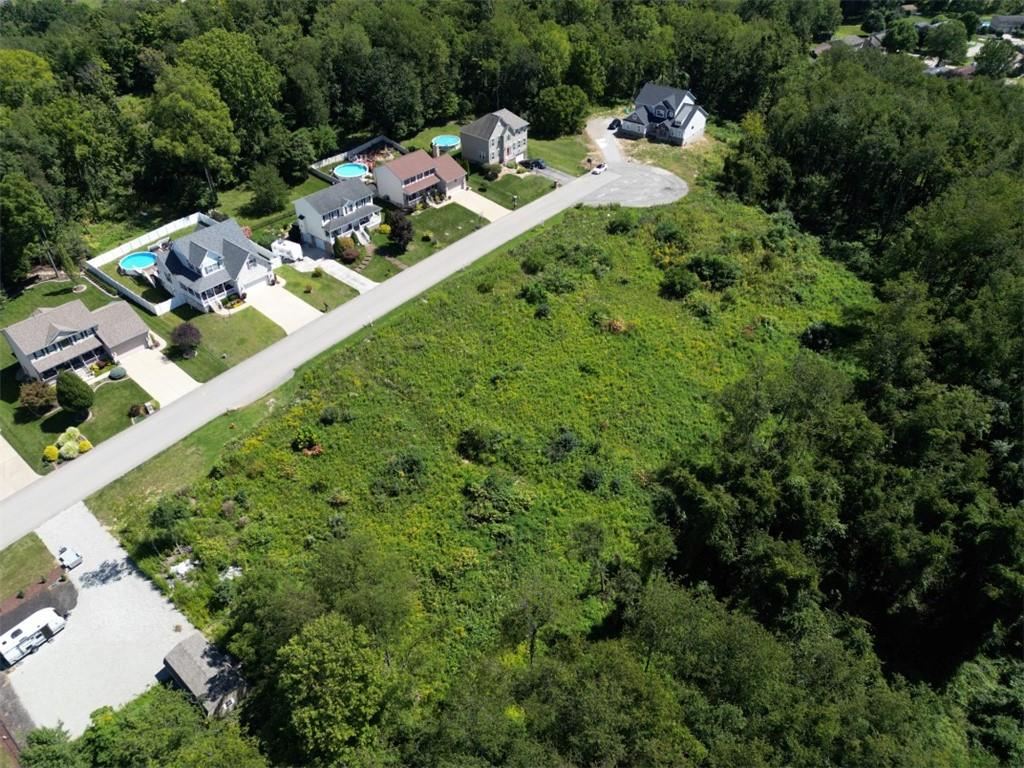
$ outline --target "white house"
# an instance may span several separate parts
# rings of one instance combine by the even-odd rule
[[[201,311],[211,311],[228,295],[235,294],[243,298],[250,290],[269,284],[273,277],[274,256],[247,238],[235,220],[231,218],[221,222],[197,226],[196,230],[154,251],[157,261],[157,272],[161,285],[174,296],[183,298],[187,303]]]
[[[646,138],[678,145],[689,144],[703,136],[706,124],[707,112],[697,104],[694,95],[687,90],[647,82],[637,95],[633,112],[620,122],[619,135],[628,138]]]
[[[367,230],[377,227],[381,222],[380,207],[373,204],[373,188],[358,179],[346,179],[293,202],[303,242],[325,250],[329,250],[338,236],[350,236],[363,242],[368,241]]]
[[[460,136],[463,157],[473,163],[482,165],[493,164],[501,164],[521,161],[526,157],[527,149],[529,123],[517,115],[506,109],[501,109],[483,116],[461,129]]]
[[[375,166],[374,173],[379,196],[400,207],[409,208],[430,197],[447,197],[451,189],[466,188],[467,176],[465,169],[449,155],[431,156],[422,150],[416,150],[382,165]]]

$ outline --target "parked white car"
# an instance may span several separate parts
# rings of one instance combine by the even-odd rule
[[[62,546],[58,552],[58,559],[61,567],[69,571],[81,564],[83,559],[81,554],[75,550]]]
[[[603,173],[607,170],[607,165],[604,163],[600,163],[592,169],[591,173],[594,175],[599,175]]]

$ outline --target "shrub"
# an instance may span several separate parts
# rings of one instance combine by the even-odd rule
[[[734,284],[741,274],[741,270],[737,264],[720,256],[712,254],[698,254],[689,260],[686,266],[703,281],[709,283],[714,290],[722,290]]]
[[[389,241],[397,247],[400,252],[404,252],[407,248],[413,238],[413,226],[411,221],[401,211],[393,211],[390,216],[390,223]]]
[[[71,460],[78,457],[79,453],[78,442],[69,441],[60,447],[59,452],[60,458],[67,460]]]
[[[58,374],[56,388],[56,398],[62,408],[70,412],[79,413],[86,411],[91,407],[94,401],[94,392],[84,381],[72,372],[64,370]]]
[[[535,308],[534,315],[534,319],[549,319],[551,315],[551,309],[549,303],[542,303]]]
[[[556,268],[545,274],[541,281],[541,283],[546,290],[556,295],[560,295],[571,293],[576,287],[576,283],[568,272],[560,268]]]
[[[501,169],[500,165],[486,165],[482,170],[483,175],[488,181],[492,182],[498,179]]]
[[[313,288],[312,284],[306,284],[303,289],[303,293],[306,294],[310,294],[313,292]]]
[[[123,379],[127,376],[127,371],[121,366],[116,366],[110,371],[109,375],[109,379],[113,381],[117,381]]]
[[[383,222],[378,228],[378,230],[381,234],[386,236],[390,234],[391,230],[391,226]]]
[[[609,220],[607,226],[607,232],[610,234],[622,234],[630,232],[636,228],[638,219],[636,212],[631,209],[618,209]]]
[[[525,285],[519,292],[518,296],[523,299],[529,304],[533,305],[537,305],[545,302],[547,298],[547,294],[543,286],[537,282],[532,282]]]
[[[660,286],[660,293],[667,298],[676,299],[686,298],[692,292],[700,288],[700,280],[686,265],[676,264],[666,268]]]
[[[688,248],[690,244],[690,239],[687,234],[677,222],[670,220],[665,220],[658,223],[655,228],[654,233],[655,239],[662,243],[675,245],[684,250]]]
[[[529,499],[520,492],[517,481],[507,475],[491,471],[482,482],[468,481],[463,488],[463,494],[467,500],[467,514],[473,522],[488,523],[503,522],[513,515],[527,511],[529,507]]]
[[[495,286],[494,280],[490,278],[486,278],[477,284],[476,288],[479,293],[484,294],[488,294],[492,293]]]
[[[38,416],[50,410],[55,402],[55,392],[52,386],[44,382],[33,380],[22,384],[19,390],[19,401],[21,406]]]
[[[521,268],[524,273],[528,275],[535,275],[543,270],[548,263],[548,259],[544,254],[536,252],[531,252],[524,257],[521,262]]]
[[[580,486],[583,490],[590,491],[595,491],[599,489],[603,483],[604,479],[604,475],[602,471],[595,467],[589,466],[584,469],[580,479]]]
[[[131,406],[129,410],[129,417],[138,418],[146,415],[146,409],[144,404],[139,403]]]
[[[341,419],[341,412],[339,408],[330,404],[322,410],[319,419],[320,423],[326,426],[332,425]]]
[[[574,432],[563,426],[558,431],[548,444],[547,455],[551,462],[556,463],[564,460],[575,450],[581,445],[581,440]]]
[[[422,456],[415,450],[411,450],[391,458],[371,485],[371,491],[376,494],[394,497],[411,490],[417,489],[421,486],[426,467],[426,463]]]
[[[291,443],[292,448],[297,451],[307,449],[312,449],[320,442],[318,433],[311,427],[305,426],[299,429]]]
[[[61,447],[68,442],[73,441],[77,442],[81,436],[81,433],[79,429],[75,427],[68,427],[64,432],[59,435],[55,442],[58,447]]]
[[[59,448],[55,445],[46,445],[43,450],[43,459],[49,462],[56,462],[59,456]]]
[[[456,450],[461,457],[469,461],[482,464],[494,464],[498,459],[498,452],[505,438],[501,432],[492,428],[480,426],[474,426],[461,430],[456,445]]]
[[[84,438],[78,442],[78,447],[79,453],[86,453],[91,450],[92,450],[93,446],[89,440]]]
[[[318,279],[323,277],[324,273],[323,269],[317,265],[312,273],[312,277]]]
[[[170,336],[172,345],[187,357],[193,357],[195,352],[202,342],[202,336],[200,330],[193,324],[189,322],[183,322],[173,329]]]

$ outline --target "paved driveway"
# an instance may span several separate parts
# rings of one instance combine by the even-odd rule
[[[88,724],[90,713],[101,706],[121,706],[149,688],[162,668],[164,655],[194,630],[186,618],[129,562],[124,551],[81,502],[42,525],[36,532],[53,553],[63,544],[71,545],[83,555],[83,563],[69,574],[78,591],[78,601],[63,632],[7,672],[16,695],[37,726],[55,726],[61,720],[74,737],[80,735]]]
[[[118,361],[135,381],[164,407],[197,388],[201,385],[181,368],[166,357],[160,349],[139,348],[118,356]]]
[[[617,174],[611,171],[600,176],[587,175],[561,187],[474,232],[335,309],[247,359],[139,423],[100,443],[92,451],[0,502],[0,549],[60,512],[103,487],[228,410],[254,402],[290,378],[295,368],[335,345],[514,238],[530,230],[617,180]]]
[[[39,477],[5,439],[0,434],[0,499],[7,497],[35,480]]]
[[[282,328],[289,335],[321,316],[321,312],[285,289],[282,280],[278,284],[260,287],[249,291],[246,296],[246,302]]]
[[[492,222],[509,214],[510,210],[474,191],[469,189],[458,189],[450,192],[453,201],[490,222]]]
[[[600,188],[586,198],[586,204],[599,205],[616,203],[628,207],[646,207],[671,203],[688,194],[688,186],[685,181],[665,169],[633,161],[624,157],[614,132],[608,129],[610,118],[595,118],[587,122],[587,133],[601,151],[608,168],[605,174],[614,173],[616,177],[614,182]]]

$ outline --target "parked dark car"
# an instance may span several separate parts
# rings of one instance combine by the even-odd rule
[[[618,130],[621,125],[621,120],[618,118],[613,118],[608,127],[608,130]]]
[[[533,168],[538,169],[546,169],[547,167],[546,162],[542,159],[534,159],[533,162]]]

